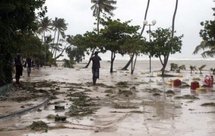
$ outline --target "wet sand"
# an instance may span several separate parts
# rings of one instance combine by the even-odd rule
[[[124,71],[118,70],[112,74],[109,73],[109,64],[103,61],[102,65],[100,78],[97,85],[93,86],[91,82],[91,69],[82,69],[83,64],[77,66],[73,69],[61,68],[62,67],[42,68],[39,70],[34,70],[31,77],[24,76],[22,79],[23,82],[28,82],[32,83],[39,82],[44,82],[51,83],[47,88],[37,86],[37,89],[53,90],[56,97],[56,99],[51,99],[48,106],[42,108],[38,111],[33,111],[18,117],[12,118],[13,119],[0,120],[0,136],[75,136],[148,136],[207,136],[211,136],[215,135],[215,108],[213,104],[215,97],[214,88],[209,88],[193,91],[188,87],[180,88],[176,88],[171,85],[171,80],[178,79],[190,85],[194,78],[202,80],[199,81],[201,85],[205,75],[209,73],[209,71],[203,71],[203,75],[196,72],[190,75],[190,71],[183,71],[180,73],[171,73],[179,76],[177,77],[170,77],[163,79],[157,76],[158,72],[153,72],[152,77],[147,74],[147,69],[143,71],[141,63],[138,65],[134,75],[130,75],[129,71]],[[70,100],[76,92],[84,92],[87,96],[91,98],[95,108],[92,114],[88,114],[83,116],[68,116],[67,111],[68,113],[70,106],[75,102]],[[27,126],[31,125],[33,121],[44,121],[49,127],[48,131],[32,131]],[[56,122],[55,120],[46,118],[49,115],[67,116],[66,122]],[[6,107],[0,109],[3,115],[5,111],[10,112],[10,105],[14,105],[12,102],[8,102]],[[54,110],[55,105],[65,106],[65,110],[59,111]],[[194,97],[189,97],[185,99],[184,95],[194,96],[198,99],[191,99]],[[121,64],[116,64],[116,69],[120,68]],[[210,104],[206,106],[201,105],[209,102]],[[181,95],[181,99],[175,99]],[[170,89],[171,94],[167,93]]]

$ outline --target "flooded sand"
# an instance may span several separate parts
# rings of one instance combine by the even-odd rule
[[[164,78],[158,77],[155,71],[152,78],[146,73],[148,70],[142,71],[142,63],[138,64],[134,75],[130,75],[129,71],[123,71],[119,70],[111,75],[109,72],[109,64],[103,61],[102,65],[100,78],[96,86],[91,85],[91,69],[81,69],[82,65],[77,66],[75,69],[60,68],[62,67],[42,68],[39,70],[34,70],[31,77],[24,76],[22,82],[29,82],[33,84],[36,82],[46,82],[50,85],[45,88],[40,84],[37,89],[45,89],[50,91],[56,98],[50,100],[48,106],[41,107],[39,111],[32,111],[21,116],[15,117],[10,119],[0,120],[0,136],[54,136],[123,136],[172,136],[211,136],[215,135],[215,108],[213,104],[215,98],[215,94],[213,88],[208,88],[204,90],[191,91],[190,87],[180,88],[175,88],[169,83],[176,78],[190,84],[193,78],[197,78],[202,79],[199,84],[210,71],[206,71],[201,75],[197,73],[191,75],[189,71],[182,71],[178,77]],[[86,103],[78,102],[88,106],[87,111],[92,109],[92,113],[81,116],[71,116],[70,109],[77,101],[81,92],[86,96],[82,100],[86,98]],[[43,121],[49,126],[48,130],[39,131],[33,131],[28,127],[35,121]],[[66,122],[56,122],[54,119],[46,118],[50,115],[66,116]],[[56,105],[65,107],[65,109],[58,111],[54,109]],[[117,63],[115,68],[118,69],[121,67],[121,63]],[[183,97],[187,95],[194,96],[198,99],[190,99],[194,97]],[[170,89],[174,93],[170,95],[167,93]],[[211,103],[211,105],[201,106],[206,103]],[[175,99],[178,95],[182,99]]]

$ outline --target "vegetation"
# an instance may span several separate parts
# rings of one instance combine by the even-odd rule
[[[177,52],[180,52],[182,44],[181,38],[183,37],[181,36],[176,36],[172,37],[172,35],[171,30],[162,28],[158,28],[158,29],[151,33],[152,36],[154,40],[150,43],[148,45],[148,53],[149,51],[152,56],[158,57],[162,65],[162,70],[161,68],[162,74],[163,77],[164,75],[165,69],[168,62],[169,56],[171,54],[173,54]]]
[[[25,37],[31,37],[30,39],[34,41],[37,37],[34,37],[34,31],[35,33],[37,29],[37,25],[36,18],[38,18],[43,17],[46,11],[46,7],[42,6],[45,2],[45,0],[18,0],[14,1],[8,0],[10,1],[2,1],[1,0],[0,5],[4,5],[4,8],[0,8],[0,54],[1,58],[0,63],[0,84],[4,84],[9,83],[12,81],[12,65],[13,58],[17,52],[21,52],[24,47],[23,42],[26,43],[30,41],[26,41]],[[39,12],[35,13],[35,11],[36,10]],[[38,46],[40,46],[39,43]]]
[[[48,126],[45,122],[41,121],[37,121],[36,123],[35,121],[28,127],[32,130],[37,131],[46,131],[47,133],[48,129]]]
[[[125,54],[126,52],[130,52],[134,50],[130,49],[132,50],[129,50],[129,46],[123,50],[123,47],[125,44],[130,45],[128,44],[129,42],[131,46],[131,42],[135,40],[135,43],[140,40],[140,37],[134,36],[136,35],[139,28],[139,26],[133,26],[129,25],[130,21],[122,22],[118,19],[117,20],[113,20],[109,18],[108,17],[106,21],[105,19],[102,23],[104,27],[101,31],[101,34],[103,41],[104,39],[103,44],[106,51],[110,51],[111,53],[111,64],[110,71],[112,74],[113,70],[113,65],[116,55],[116,53]],[[136,43],[135,45],[135,46],[131,48],[135,48],[136,50]],[[134,45],[133,43],[132,45]]]
[[[215,53],[215,30],[214,32],[215,24],[215,20],[209,20],[208,22],[208,20],[204,22],[201,22],[201,26],[203,26],[203,29],[199,31],[201,32],[199,33],[201,38],[202,38],[202,43],[201,41],[200,45],[196,46],[196,47],[193,53],[196,54],[200,51],[203,50],[202,54],[201,52],[202,57],[214,57]]]
[[[132,65],[133,61],[136,62],[136,59],[137,59],[137,54],[135,59],[135,61],[133,60],[134,59],[135,53],[133,53],[130,55],[130,60],[127,62],[127,64],[122,68],[122,70],[127,70],[127,69],[129,66],[131,64]],[[147,1],[147,6],[146,6],[145,15],[144,15],[144,21],[147,20],[148,10],[149,10],[150,0]],[[145,23],[143,23],[143,26],[140,33],[140,36],[142,36],[143,33],[145,29],[146,24]],[[131,70],[131,74],[133,74],[134,71],[134,68],[135,68],[135,62],[133,66],[131,66],[131,69],[132,69],[132,67],[133,67],[133,70]]]
[[[172,63],[170,63],[170,71],[174,71],[180,73],[181,70],[186,70],[186,66],[184,65],[178,66],[178,64]]]
[[[198,68],[198,69],[200,73],[201,74],[202,74],[202,70],[207,66],[205,65],[203,65]]]
[[[200,23],[200,25],[204,28],[200,30],[199,34],[202,39],[201,43],[197,46],[196,47],[193,53],[193,54],[197,54],[198,53],[202,50],[203,52],[201,53],[202,57],[214,57],[215,53],[215,29],[214,31],[215,25],[215,20],[207,20],[205,21]],[[212,8],[213,10],[215,9],[213,8]],[[215,16],[215,14],[212,15]]]
[[[110,15],[111,16],[113,16],[114,15],[112,11],[116,9],[116,7],[112,5],[116,4],[116,1],[112,0],[92,0],[91,3],[92,1],[93,5],[91,8],[93,11],[93,16],[96,17],[97,23],[96,22],[97,26],[97,34],[99,37],[100,29],[100,20],[102,19],[101,17],[101,13],[103,13],[103,16],[106,17],[107,17],[106,13]],[[91,60],[90,58],[86,66],[84,67],[86,68],[88,67],[91,61]],[[94,48],[92,49],[91,58],[92,56],[93,55],[96,48]]]
[[[190,68],[190,72],[192,75],[193,71],[197,70],[196,67],[197,66],[192,66],[191,64]]]
[[[44,5],[46,0],[21,0],[13,1],[9,0],[0,2],[1,6],[0,11],[0,71],[0,86],[12,82],[12,67],[13,59],[17,53],[21,53],[22,58],[32,57],[33,61],[40,65],[49,65],[54,64],[59,57],[63,56],[64,50],[67,54],[70,60],[64,59],[64,66],[72,68],[75,63],[79,63],[85,58],[85,54],[93,53],[96,49],[103,53],[110,51],[111,53],[110,62],[110,72],[113,73],[113,67],[116,55],[118,53],[122,55],[127,54],[130,56],[130,60],[123,69],[127,69],[131,63],[131,74],[133,74],[138,55],[143,54],[149,54],[158,58],[159,58],[162,65],[162,74],[163,76],[170,55],[180,51],[182,44],[182,36],[175,36],[175,20],[178,7],[178,0],[175,0],[175,8],[173,14],[171,30],[170,29],[160,28],[150,33],[153,40],[148,43],[142,35],[146,24],[143,24],[142,28],[139,33],[140,26],[136,26],[130,25],[131,21],[126,21],[124,22],[119,19],[112,19],[113,12],[116,8],[116,0],[92,0],[92,4],[93,15],[96,19],[96,29],[91,32],[87,31],[83,34],[71,35],[66,35],[67,25],[65,19],[57,17],[53,20],[45,15],[47,9]],[[199,32],[202,39],[201,44],[196,47],[194,54],[198,53],[201,50],[203,50],[202,56],[205,57],[209,56],[213,57],[215,53],[214,43],[215,43],[214,30],[215,24],[215,20],[209,20],[200,23],[204,28]],[[146,21],[150,3],[150,0],[148,0],[145,11],[144,19]],[[177,71],[181,70],[185,67],[177,67]],[[204,67],[199,68],[200,72]],[[88,67],[89,63],[85,66]]]

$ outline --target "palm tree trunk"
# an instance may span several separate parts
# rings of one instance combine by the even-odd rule
[[[42,39],[43,41],[41,42],[45,43],[45,30],[43,33],[43,38]]]
[[[97,16],[97,33],[99,36],[100,28],[99,27],[100,23],[100,8]]]
[[[178,0],[176,0],[175,9],[173,14],[172,23],[172,35],[171,33],[172,39],[174,37],[175,25],[175,19],[177,11],[178,5]],[[168,62],[169,57],[170,53],[169,53],[164,57],[164,61],[162,71],[162,76],[164,76],[165,69]]]
[[[99,36],[100,30],[99,26],[100,22],[100,12],[98,12],[97,19],[97,33]],[[90,66],[91,60],[91,59],[89,59],[88,62],[84,68],[88,68],[89,64]],[[90,58],[92,57],[95,51],[95,47],[92,51],[91,56],[90,54]]]
[[[59,40],[60,34],[59,29],[57,35],[56,47],[60,46],[57,44],[59,44]],[[57,51],[56,49],[54,57],[56,58],[57,52]]]
[[[147,5],[145,12],[144,21],[147,19],[147,16],[150,3],[150,0],[148,0]],[[144,31],[146,25],[143,23],[143,25],[140,35],[142,35]]]
[[[56,60],[60,57],[61,57],[63,53],[66,49],[66,47],[65,47],[58,56],[57,56],[53,59]]]
[[[57,30],[54,31],[54,32],[53,45],[51,46],[54,46],[56,36],[56,32]],[[54,56],[54,48],[53,49],[52,47],[51,52]]]
[[[127,70],[127,69],[132,61],[133,61],[134,57],[134,53],[133,55],[127,63],[122,69],[123,70]],[[148,10],[149,10],[150,0],[148,0],[147,5],[145,12],[144,20],[148,19],[147,18]],[[140,35],[142,35],[144,31],[145,28],[145,24],[143,22],[143,27],[142,27]],[[131,59],[132,59],[132,60],[131,61]]]
[[[175,19],[177,11],[178,5],[178,0],[176,0],[175,9],[173,16],[172,23],[172,38],[174,36],[175,26]]]

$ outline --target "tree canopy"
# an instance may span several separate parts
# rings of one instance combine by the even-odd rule
[[[173,36],[172,38],[172,33],[170,29],[158,28],[158,29],[151,33],[153,41],[152,40],[151,44],[148,44],[148,50],[152,56],[158,57],[163,67],[162,68],[162,75],[164,75],[165,68],[168,60],[169,54],[173,54],[181,51],[182,42],[181,37],[182,39],[183,35],[179,36]]]
[[[214,57],[215,55],[215,21],[213,20],[206,20],[205,22],[201,22],[201,26],[203,26],[203,30],[202,28],[199,33],[201,38],[202,38],[202,40],[200,44],[201,45],[196,46],[196,47],[193,53],[196,54],[201,50],[202,50],[204,51],[200,54],[204,57]]]
[[[15,53],[20,52],[24,45],[22,45],[20,41],[25,41],[26,36],[30,36],[32,41],[34,38],[32,36],[36,30],[37,30],[38,26],[36,19],[41,17],[44,16],[44,15],[46,11],[46,7],[44,6],[45,0],[4,0],[0,2],[0,57],[1,55],[0,64],[0,84],[3,84],[8,83],[12,81],[12,57]]]

